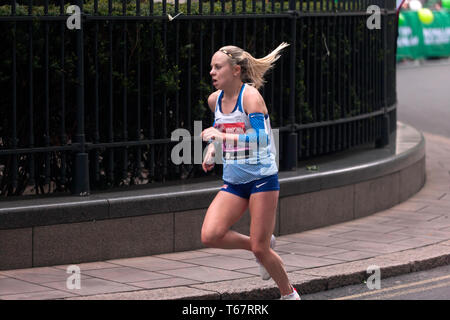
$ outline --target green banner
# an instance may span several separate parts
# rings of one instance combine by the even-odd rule
[[[450,11],[442,10],[444,11],[431,11],[426,15],[421,15],[422,13],[418,11],[401,11],[399,21],[399,26],[397,44],[397,60],[405,58],[417,59],[431,57],[450,57]]]

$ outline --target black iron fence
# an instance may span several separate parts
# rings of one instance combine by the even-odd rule
[[[196,136],[194,121],[202,121],[202,128],[210,127],[213,117],[205,101],[213,89],[209,75],[210,58],[223,45],[233,44],[241,47],[257,57],[267,54],[283,41],[291,44],[266,78],[267,84],[261,89],[271,116],[272,126],[280,132],[279,149],[281,169],[296,168],[297,161],[369,144],[379,147],[386,145],[389,133],[395,130],[396,117],[395,64],[396,22],[395,1],[352,0],[294,1],[235,0],[187,1],[111,1],[13,1],[1,1],[0,16],[2,50],[0,64],[0,196],[67,193],[85,195],[95,191],[174,180],[194,179],[205,175],[195,163],[174,164],[171,160],[171,149],[177,141],[171,141],[171,132],[182,127]],[[368,26],[367,20],[377,14],[366,10],[371,4],[380,7],[380,29]],[[76,4],[81,10],[80,18],[66,8]],[[219,165],[212,174],[221,174]]]

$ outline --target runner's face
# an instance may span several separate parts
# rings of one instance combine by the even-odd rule
[[[213,86],[217,89],[222,89],[232,82],[234,78],[233,73],[233,69],[226,54],[219,51],[213,55],[211,62],[211,69],[210,74],[212,81]]]

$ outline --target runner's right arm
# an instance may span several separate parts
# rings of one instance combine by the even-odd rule
[[[215,145],[214,143],[210,143],[208,147],[208,149],[204,159],[202,163],[202,167],[205,172],[209,171],[210,170],[214,167],[214,159],[213,161],[215,154]],[[215,106],[216,102],[219,92],[219,90],[217,90],[208,97],[208,105],[212,112],[215,112]]]

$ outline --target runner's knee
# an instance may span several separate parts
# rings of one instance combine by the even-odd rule
[[[207,228],[203,228],[201,234],[201,240],[204,245],[208,247],[215,247],[225,235],[226,234],[226,230],[222,230],[218,228],[212,229]]]
[[[260,242],[256,242],[252,241],[251,244],[251,249],[256,258],[261,261],[265,255],[269,252],[270,248],[269,246],[265,244]]]

